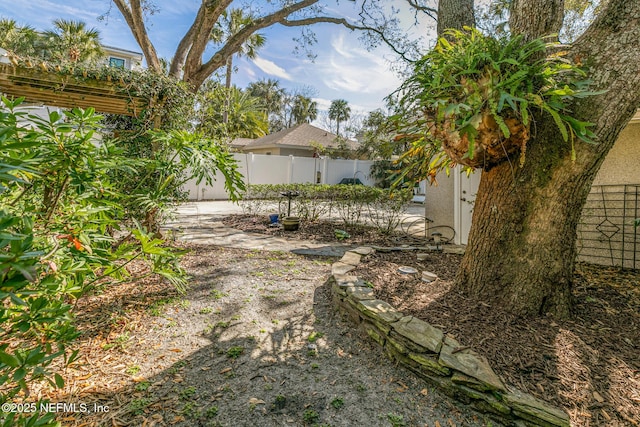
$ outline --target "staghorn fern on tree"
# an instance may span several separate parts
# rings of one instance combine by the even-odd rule
[[[589,82],[583,69],[567,59],[561,45],[536,39],[526,43],[521,36],[497,38],[483,35],[478,30],[466,27],[464,31],[448,30],[438,41],[434,49],[416,63],[413,73],[399,89],[403,131],[398,139],[410,139],[411,147],[399,160],[406,167],[401,176],[416,175],[434,177],[437,171],[458,163],[473,168],[489,168],[519,153],[521,166],[525,160],[526,146],[535,114],[547,114],[552,117],[565,142],[577,138],[592,143],[594,135],[590,129],[591,123],[577,120],[566,107],[568,100],[596,94],[588,89]]]

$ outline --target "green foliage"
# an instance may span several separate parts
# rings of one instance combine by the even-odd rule
[[[312,409],[308,409],[304,411],[303,416],[303,420],[305,424],[314,423],[318,422],[320,418],[320,417],[318,412]]]
[[[124,221],[138,221],[150,231],[158,232],[160,225],[171,212],[178,202],[186,200],[186,195],[181,189],[184,183],[192,179],[199,183],[204,181],[211,186],[216,177],[216,172],[220,172],[232,200],[237,200],[244,187],[243,177],[239,172],[235,160],[225,145],[199,134],[176,130],[166,131],[149,131],[143,134],[135,132],[120,132],[122,139],[119,143],[127,157],[138,160],[129,164],[128,168],[114,171],[114,175],[128,196],[124,202]]]
[[[388,413],[387,416],[388,421],[389,421],[392,426],[393,427],[404,427],[407,425],[405,421],[403,416],[392,413]]]
[[[364,213],[368,212],[373,224],[378,228],[380,232],[387,233],[394,229],[401,215],[412,196],[411,189],[396,190],[384,189],[359,185],[291,184],[267,185],[250,185],[242,196],[240,204],[245,213],[256,214],[269,214],[276,211],[285,215],[288,201],[281,193],[289,191],[295,192],[300,195],[292,199],[292,214],[306,220],[316,220],[332,211],[337,211],[346,226],[352,226],[360,222]]]
[[[344,400],[338,396],[331,401],[331,406],[335,408],[335,409],[339,409],[343,407],[344,405]]]
[[[52,59],[57,62],[70,62],[72,63],[85,62],[89,63],[96,62],[104,57],[104,53],[100,44],[99,34],[96,29],[87,29],[86,24],[80,21],[57,19],[53,21],[54,28],[45,32],[41,35],[42,40],[41,43],[45,57]]]
[[[336,135],[340,136],[340,123],[346,121],[350,118],[351,114],[351,109],[348,104],[348,101],[341,99],[337,99],[332,101],[330,107],[328,111],[328,116],[330,120],[336,120]]]
[[[209,84],[204,84],[198,93],[198,102],[200,106],[196,113],[197,129],[201,132],[218,138],[231,140],[237,138],[258,138],[266,135],[268,128],[267,114],[262,107],[260,99],[250,95],[250,94],[235,87],[228,88],[218,85],[213,87]],[[227,116],[227,122],[224,121],[226,110]]]
[[[0,402],[9,402],[28,392],[31,383],[44,380],[54,387],[62,387],[65,379],[52,368],[57,359],[69,365],[77,359],[78,353],[69,347],[77,335],[74,323],[74,301],[95,288],[132,279],[126,267],[134,260],[147,263],[151,274],[158,274],[179,288],[186,285],[185,275],[178,263],[183,251],[166,246],[165,242],[140,225],[142,221],[130,208],[145,197],[155,202],[157,195],[131,191],[131,182],[138,183],[140,169],[150,176],[160,177],[158,191],[188,166],[192,168],[191,176],[207,180],[212,168],[223,167],[225,152],[213,150],[196,136],[180,133],[154,133],[152,137],[165,147],[163,162],[159,158],[148,160],[126,157],[116,141],[104,138],[100,141],[95,138],[102,119],[92,111],[75,109],[62,115],[53,112],[47,121],[15,110],[21,102],[2,99],[5,109],[0,111],[0,284]],[[13,419],[11,414],[2,414],[0,422],[23,426],[28,418]],[[232,167],[229,171],[230,181],[235,180]],[[46,414],[38,423],[48,420]]]
[[[398,162],[391,160],[375,160],[370,169],[370,176],[376,180],[376,186],[383,188],[389,188],[393,185],[394,176],[397,175],[400,170],[400,166]]]
[[[434,136],[438,132],[452,132],[469,141],[467,156],[473,160],[479,126],[489,120],[494,121],[504,139],[508,139],[512,132],[506,121],[514,119],[528,129],[534,114],[546,114],[554,121],[564,141],[573,143],[575,137],[591,143],[594,136],[589,127],[593,124],[577,120],[566,107],[569,101],[595,94],[589,90],[584,70],[566,59],[561,45],[546,43],[540,38],[527,42],[520,36],[497,38],[485,36],[475,29],[467,28],[463,31],[449,30],[438,42],[433,50],[416,63],[413,73],[400,89],[405,93],[401,100],[402,114],[405,118],[404,135],[414,143],[405,155],[404,161],[420,155],[420,160],[409,161],[406,167],[415,170],[404,174],[415,174],[416,169],[423,178],[435,171],[449,168],[451,161],[442,150],[442,141]],[[524,161],[524,140],[522,144],[521,161]]]
[[[239,357],[244,353],[244,347],[238,346],[231,346],[227,351],[227,357],[234,359],[238,358]]]
[[[262,110],[267,114],[269,125],[269,134],[304,123],[309,123],[317,118],[318,110],[317,102],[312,100],[313,95],[315,91],[312,88],[306,87],[300,90],[287,91],[286,89],[280,87],[279,81],[274,79],[264,79],[249,84],[246,90],[251,96],[258,99]]]
[[[385,161],[384,159],[389,159],[394,155],[400,154],[404,151],[401,144],[397,144],[394,140],[396,133],[395,121],[390,117],[382,109],[378,109],[370,112],[363,122],[361,127],[357,133],[357,137],[359,144],[357,151],[359,155],[364,155],[368,158],[373,159],[383,159],[379,161]]]
[[[20,53],[26,55],[35,55],[38,49],[38,44],[39,36],[37,32],[34,28],[27,26],[19,26],[14,19],[1,18],[0,21],[0,46],[12,54]]]

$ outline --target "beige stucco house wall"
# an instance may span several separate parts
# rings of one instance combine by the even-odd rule
[[[640,111],[621,133],[618,140],[606,157],[594,181],[594,185],[640,184]]]

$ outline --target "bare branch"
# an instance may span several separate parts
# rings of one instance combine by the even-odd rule
[[[417,0],[406,0],[409,5],[418,11],[422,12],[429,16],[431,18],[437,21],[437,9],[436,9],[426,6],[419,5]]]
[[[349,22],[343,18],[338,18],[322,16],[323,17],[317,17],[295,20],[287,20],[285,19],[278,22],[281,24],[289,27],[304,26],[320,23],[330,23],[343,26],[351,30],[356,31],[356,30],[374,33],[395,53],[408,62],[414,62],[414,60],[406,55],[408,55],[407,51],[402,51],[398,49],[397,43],[389,38],[383,29],[370,26],[356,25]]]

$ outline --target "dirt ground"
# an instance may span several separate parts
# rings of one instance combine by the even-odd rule
[[[254,251],[207,246],[192,246],[183,264],[192,276],[189,290],[183,296],[162,281],[148,280],[105,288],[103,293],[80,299],[77,309],[82,334],[78,343],[83,357],[64,372],[68,383],[63,391],[44,393],[54,402],[85,403],[93,413],[66,413],[59,416],[64,425],[145,426],[421,426],[439,427],[499,425],[483,420],[482,416],[442,396],[430,386],[387,360],[378,348],[354,334],[352,328],[335,313],[330,303],[328,286],[324,284],[335,258],[305,257],[286,252]]]
[[[505,382],[565,409],[569,413],[573,426],[640,426],[640,272],[583,264],[577,266],[574,290],[575,303],[573,320],[555,321],[549,318],[515,318],[482,302],[475,301],[450,290],[460,259],[459,255],[431,253],[426,260],[417,261],[416,251],[395,251],[388,253],[378,253],[365,259],[355,273],[372,283],[379,298],[387,301],[399,309],[440,327],[460,341],[486,355],[492,366]],[[238,215],[225,220],[235,227],[255,231],[335,242],[335,229],[341,225],[323,223],[305,224],[300,231],[289,234],[264,227],[264,222]],[[345,243],[391,246],[416,245],[416,241],[403,234],[382,236],[371,228],[359,227],[346,230],[352,235]],[[430,271],[438,274],[438,281],[427,284],[417,275],[402,274],[397,270],[401,266],[411,266],[420,271]]]

